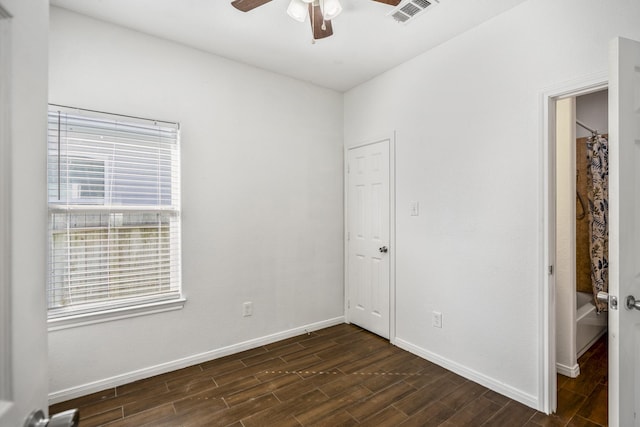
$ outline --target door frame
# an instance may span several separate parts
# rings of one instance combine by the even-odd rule
[[[11,349],[11,306],[10,302],[11,270],[11,235],[10,222],[11,154],[10,150],[11,136],[10,98],[11,76],[11,21],[11,15],[0,5],[0,348]],[[0,416],[9,409],[13,397],[12,392],[12,376],[11,351],[1,351],[0,356]]]
[[[394,131],[385,135],[360,142],[352,144],[345,144],[343,156],[343,200],[344,208],[343,227],[344,279],[344,304],[345,322],[350,323],[348,303],[350,286],[348,278],[349,274],[348,267],[349,263],[347,225],[348,227],[348,184],[349,180],[348,171],[348,156],[349,150],[358,148],[389,140],[389,237],[389,340],[391,344],[395,344],[396,332],[396,300],[395,296],[396,292],[395,280],[396,274],[396,245],[395,190],[395,158],[396,132]]]
[[[556,245],[556,157],[556,101],[560,99],[579,96],[607,89],[609,84],[608,70],[588,75],[544,89],[539,95],[540,111],[540,154],[542,161],[540,197],[541,239],[539,278],[540,321],[539,328],[539,403],[539,410],[548,414],[555,412],[557,408],[556,347],[556,319],[555,315],[556,305],[555,296],[556,292],[555,275],[549,271],[555,265]],[[610,174],[616,174],[617,170],[610,170]]]

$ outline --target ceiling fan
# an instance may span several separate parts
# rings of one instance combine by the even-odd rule
[[[333,32],[331,20],[337,16],[342,10],[339,0],[291,0],[287,10],[288,15],[299,22],[304,22],[308,13],[310,20],[314,41],[331,36]],[[248,12],[273,0],[233,0],[230,5],[243,12]],[[401,3],[402,0],[372,0],[377,2],[395,6]]]

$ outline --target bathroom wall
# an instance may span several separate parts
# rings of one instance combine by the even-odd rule
[[[575,213],[575,240],[576,238],[575,248],[576,290],[581,292],[592,293],[590,268],[591,266],[589,245],[590,241],[589,234],[589,221],[588,190],[586,150],[587,137],[582,137],[575,140],[575,163],[576,189],[575,198],[576,202]]]
[[[596,130],[602,134],[608,134],[608,90],[603,90],[589,94],[580,96],[576,98],[576,118],[592,129]],[[589,137],[591,133],[579,126],[576,126],[576,138]]]
[[[575,194],[575,131],[576,97],[559,100],[556,104],[556,262],[556,363],[558,372],[564,375],[574,377],[579,373],[576,354],[575,333],[576,329],[575,288],[575,255],[576,251],[575,228],[576,206],[574,206]]]

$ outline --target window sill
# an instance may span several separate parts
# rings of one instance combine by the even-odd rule
[[[143,304],[134,306],[74,315],[58,318],[48,320],[48,331],[50,332],[65,329],[84,326],[135,317],[183,309],[186,302],[186,298],[181,298],[172,300]]]

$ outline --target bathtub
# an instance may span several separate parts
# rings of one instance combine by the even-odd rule
[[[602,336],[607,332],[607,323],[608,317],[606,312],[599,314],[596,313],[596,309],[593,300],[593,295],[589,293],[576,292],[576,346],[578,359],[583,354]]]

